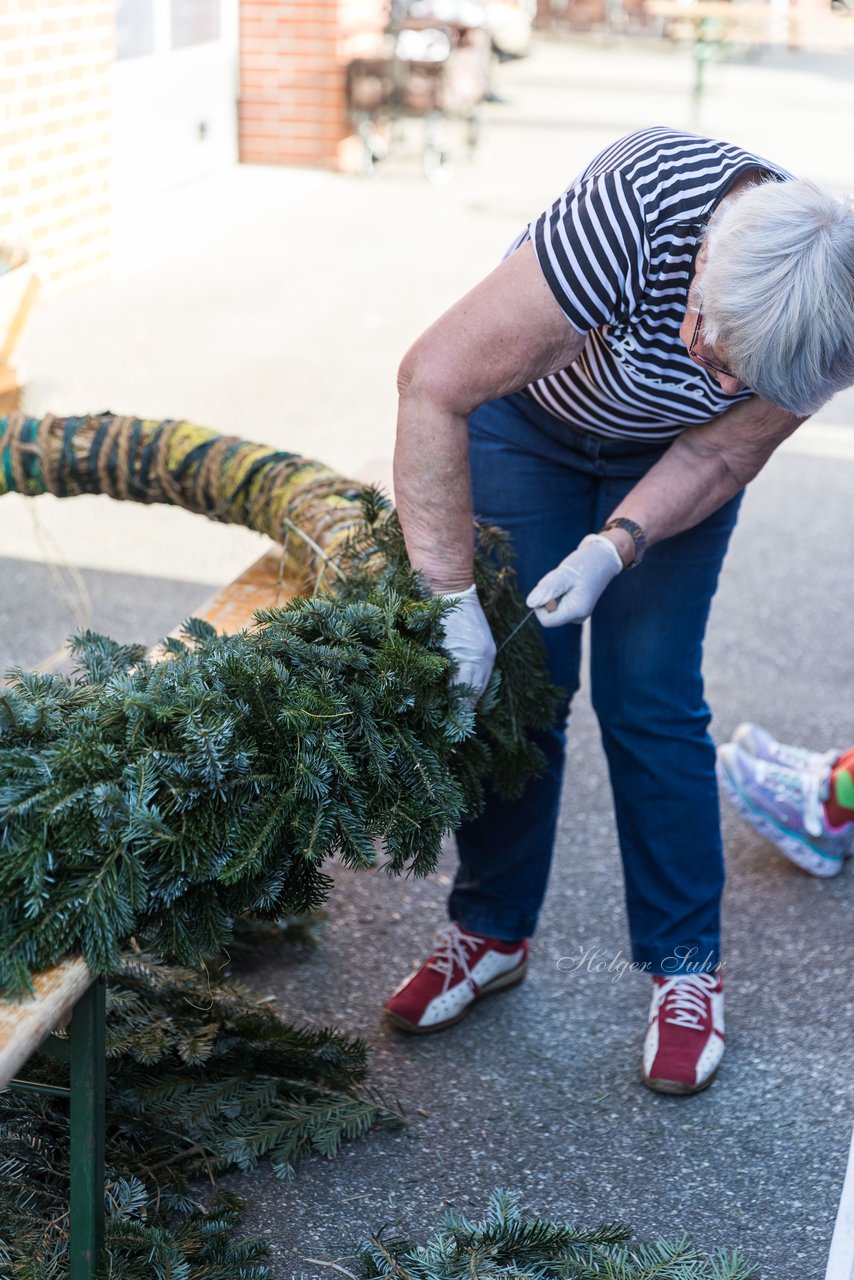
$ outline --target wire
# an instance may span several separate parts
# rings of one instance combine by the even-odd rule
[[[42,554],[43,561],[50,574],[56,589],[72,616],[77,630],[91,629],[93,610],[91,595],[80,570],[63,556],[59,543],[40,521],[36,504],[30,502],[29,506],[35,539]],[[63,574],[70,580],[70,587]]]

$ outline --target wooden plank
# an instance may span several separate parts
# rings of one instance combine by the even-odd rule
[[[0,1086],[7,1085],[49,1033],[66,1023],[75,1004],[93,982],[93,976],[84,961],[78,957],[69,957],[51,969],[34,977],[35,997],[23,1003],[0,1002]]]
[[[16,411],[20,407],[21,389],[17,372],[10,366],[0,360],[0,418]]]
[[[793,8],[781,12],[761,3],[733,3],[729,0],[646,0],[643,7],[647,15],[671,20],[668,35],[675,39],[700,39],[708,43],[714,41],[737,43],[778,44],[801,48],[837,50],[854,47],[854,14],[846,13],[817,14]],[[713,19],[714,27],[703,30],[700,25]]]
[[[296,594],[294,587],[281,579],[282,555],[280,550],[274,549],[264,555],[236,579],[209,599],[195,614],[211,623],[219,633],[233,633],[250,625],[255,611],[282,605]]]
[[[825,1280],[854,1280],[854,1136],[852,1136],[847,1168],[828,1259]]]
[[[27,1001],[16,1003],[0,1000],[0,1087],[6,1085],[50,1033],[66,1023],[76,1002],[93,982],[93,976],[84,961],[77,957],[70,957],[34,978],[36,996]],[[218,592],[194,613],[210,622],[220,632],[233,632],[250,625],[256,610],[282,604],[295,594],[293,587],[281,580],[282,552],[275,550],[263,556],[240,576]]]
[[[646,0],[644,7],[645,11],[655,16],[676,17],[700,21],[708,18],[733,19],[770,20],[778,15],[767,4],[759,3],[734,4],[729,0],[688,0],[684,3],[680,0]]]
[[[19,272],[26,273],[26,279],[23,289],[18,299],[13,313],[8,320],[5,334],[0,349],[0,360],[7,363],[16,345],[39,290],[39,281],[31,266],[28,264],[15,269]],[[15,272],[9,272],[7,276],[13,276]]]
[[[790,43],[798,48],[836,52],[854,48],[854,14],[838,12],[819,16],[803,15],[794,10],[790,15]]]

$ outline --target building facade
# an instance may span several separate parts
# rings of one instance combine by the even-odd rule
[[[64,287],[106,273],[110,265],[112,227],[116,212],[192,179],[220,170],[238,162],[338,167],[349,128],[345,96],[346,64],[385,23],[384,0],[5,0],[0,8],[0,242],[23,243],[38,257],[40,274],[48,288]]]

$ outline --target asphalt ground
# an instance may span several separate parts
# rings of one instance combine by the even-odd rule
[[[336,1160],[308,1159],[291,1186],[264,1172],[231,1180],[249,1199],[248,1228],[272,1236],[276,1278],[336,1274],[308,1257],[343,1263],[360,1237],[385,1225],[426,1236],[447,1206],[476,1214],[495,1185],[519,1190],[527,1206],[584,1224],[623,1218],[647,1239],[688,1230],[701,1245],[737,1245],[760,1266],[763,1280],[818,1280],[823,1273],[853,1117],[851,868],[829,883],[802,875],[723,807],[730,873],[726,901],[729,1054],[710,1091],[690,1100],[652,1095],[639,1083],[637,1067],[648,999],[647,979],[595,968],[627,955],[621,879],[604,764],[585,689],[573,712],[570,760],[553,877],[526,984],[477,1008],[468,1020],[435,1039],[406,1039],[382,1025],[381,999],[426,951],[438,926],[455,860],[450,847],[437,874],[421,882],[339,871],[317,950],[272,947],[243,971],[247,981],[293,1021],[336,1025],[373,1045],[373,1083],[402,1101],[410,1127],[350,1144]],[[500,68],[479,156],[442,189],[423,182],[415,153],[393,157],[376,181],[304,171],[242,169],[124,213],[118,230],[116,278],[42,300],[22,343],[31,412],[114,411],[191,419],[322,458],[351,475],[388,481],[393,438],[395,369],[408,342],[495,263],[510,240],[606,142],[641,124],[668,122],[728,138],[841,189],[854,189],[854,153],[843,141],[854,98],[850,58],[770,54],[711,66],[701,104],[691,98],[692,67],[686,53],[653,43],[541,40],[530,59]],[[850,647],[854,395],[835,400],[773,458],[747,495],[709,630],[705,670],[718,740],[747,717],[818,749],[852,740]],[[121,638],[153,641],[265,548],[263,539],[179,512],[90,500],[6,499],[0,505],[0,666],[48,661],[74,626],[93,625]]]

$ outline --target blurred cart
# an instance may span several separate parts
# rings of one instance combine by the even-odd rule
[[[392,151],[402,149],[412,132],[406,121],[415,120],[423,123],[420,145],[422,170],[429,181],[443,184],[452,176],[453,160],[449,121],[462,124],[465,150],[470,157],[475,153],[480,136],[481,106],[487,92],[491,45],[482,7],[467,0],[431,0],[429,13],[426,0],[422,0],[420,13],[412,4],[406,14],[393,17],[388,31],[374,56],[356,58],[347,66],[347,106],[360,143],[360,170],[371,174]]]

